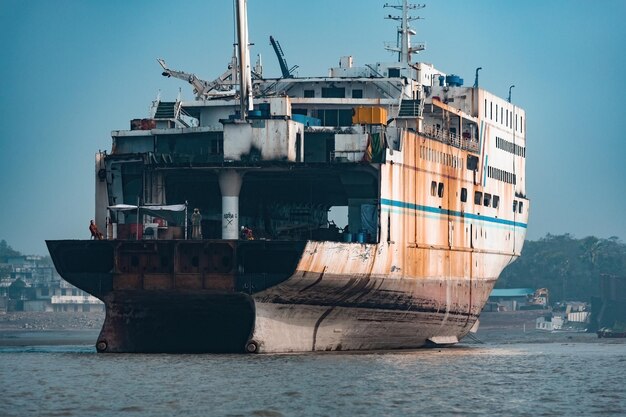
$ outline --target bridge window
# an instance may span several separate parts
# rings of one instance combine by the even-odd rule
[[[483,196],[482,192],[476,191],[475,193],[474,202],[475,204],[480,205],[482,201],[482,196]]]
[[[516,200],[514,200],[513,203],[513,212],[515,213],[517,210],[517,205],[518,201]]]
[[[500,197],[494,194],[492,204],[493,208],[498,208],[499,204],[499,201]]]
[[[461,195],[460,197],[462,202],[467,202],[467,190],[466,188],[462,188],[461,191]]]
[[[304,92],[304,97],[307,98],[314,98],[315,96],[315,91],[313,90],[309,90],[305,89]]]
[[[353,89],[352,92],[352,98],[363,98],[363,90],[361,89]]]
[[[435,196],[436,195],[437,187],[437,182],[433,181],[431,183],[431,196]]]
[[[438,195],[440,198],[443,197],[444,191],[444,185],[443,183],[439,183],[438,186]]]
[[[487,193],[485,193],[484,196],[484,205],[485,207],[489,207],[491,203],[491,194]]]
[[[330,109],[326,110],[317,110],[317,116],[321,121],[322,126],[352,126],[352,109]]]
[[[322,97],[325,98],[345,98],[345,88],[335,87],[323,87],[322,90]]]

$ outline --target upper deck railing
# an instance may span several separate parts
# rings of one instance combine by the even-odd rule
[[[425,136],[443,143],[445,143],[461,149],[476,153],[479,153],[479,144],[477,139],[458,134],[445,129],[442,129],[436,126],[425,126],[421,133]]]

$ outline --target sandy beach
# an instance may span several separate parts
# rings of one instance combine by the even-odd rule
[[[105,317],[105,312],[8,312],[0,314],[0,346],[30,346],[53,345],[94,345]]]

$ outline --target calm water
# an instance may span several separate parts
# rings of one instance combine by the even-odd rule
[[[522,416],[551,415],[626,415],[626,344],[608,341],[600,343],[545,343],[468,345],[440,350],[424,350],[400,353],[269,355],[99,355],[91,345],[0,346],[0,416],[313,416],[502,415]]]

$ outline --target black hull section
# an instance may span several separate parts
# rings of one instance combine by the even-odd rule
[[[205,292],[183,293],[174,293],[162,291],[152,292],[121,292],[113,293],[105,299],[106,307],[106,318],[96,345],[99,352],[119,353],[124,352],[151,353],[243,353],[254,328],[254,303],[247,294],[213,294]]]
[[[115,247],[111,241],[101,240],[88,241],[76,240],[65,240],[63,241],[46,241],[51,256],[57,271],[67,282],[104,301],[104,297],[113,290],[112,273],[114,269],[115,257]]]

